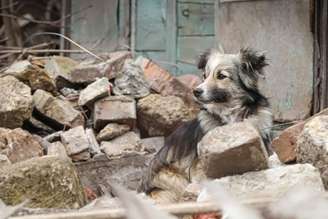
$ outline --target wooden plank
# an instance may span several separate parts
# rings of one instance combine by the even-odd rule
[[[167,61],[171,63],[166,69],[171,73],[174,74],[177,72],[176,65],[172,64],[176,64],[177,52],[176,53],[177,45],[176,41],[177,33],[176,10],[177,4],[176,6],[176,1],[169,0],[168,2],[167,0],[167,19],[166,34],[167,32],[166,39],[167,44],[166,47],[167,57]]]
[[[178,2],[177,16],[178,24],[178,36],[188,36],[213,35],[215,34],[214,29],[214,0],[212,4],[204,4],[186,3],[182,3]]]
[[[144,0],[140,1],[136,1],[136,50],[146,50],[159,51],[166,49],[166,6],[167,1],[157,0]]]

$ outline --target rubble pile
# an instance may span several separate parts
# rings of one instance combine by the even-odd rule
[[[80,208],[90,201],[105,194],[112,194],[112,183],[122,185],[132,190],[137,190],[143,174],[152,157],[164,144],[164,138],[182,123],[195,118],[199,108],[192,98],[192,89],[200,83],[200,79],[194,75],[175,77],[155,63],[143,57],[133,59],[130,52],[122,51],[108,54],[103,61],[93,60],[78,62],[66,57],[40,57],[16,62],[0,75],[0,197],[7,205],[16,205],[28,198],[28,207],[49,208]],[[328,109],[286,129],[271,143],[276,155],[269,157],[259,134],[249,123],[243,122],[215,128],[205,135],[198,145],[199,165],[202,170],[202,174],[238,197],[247,198],[257,193],[277,198],[282,196],[294,186],[305,185],[321,192],[328,188],[328,163],[327,159],[328,137]],[[183,196],[176,200],[205,201],[210,197],[198,182],[193,182],[179,191]],[[111,204],[114,199],[108,199]]]

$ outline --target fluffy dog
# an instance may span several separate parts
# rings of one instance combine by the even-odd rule
[[[272,151],[269,148],[272,120],[272,115],[268,100],[258,90],[258,82],[259,76],[263,74],[263,68],[268,64],[265,56],[251,49],[241,49],[238,54],[223,54],[216,51],[207,52],[200,56],[198,67],[203,71],[204,81],[193,92],[196,100],[201,106],[201,110],[196,119],[185,123],[178,128],[170,135],[166,138],[164,147],[156,154],[151,162],[148,172],[143,180],[142,189],[146,192],[150,192],[157,188],[164,190],[175,190],[178,194],[191,181],[193,176],[197,174],[197,144],[206,133],[218,126],[222,126],[230,123],[239,122],[247,120],[253,124],[259,132],[268,151]],[[170,186],[163,182],[165,174],[173,184]]]

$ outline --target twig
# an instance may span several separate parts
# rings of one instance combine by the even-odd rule
[[[26,41],[27,41],[36,36],[43,35],[53,35],[57,36],[62,37],[79,48],[83,50],[90,55],[102,61],[106,61],[105,60],[91,52],[91,51],[82,46],[71,39],[67,37],[62,34],[51,32],[42,32],[40,33],[36,33],[29,37]]]
[[[60,49],[31,49],[25,48],[27,49],[18,49],[6,50],[2,50],[1,49],[0,54],[12,54],[29,53],[63,53],[85,53],[85,51],[83,50],[78,50]]]

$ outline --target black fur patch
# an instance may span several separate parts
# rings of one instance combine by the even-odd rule
[[[210,99],[217,103],[221,103],[226,102],[228,101],[230,97],[230,93],[224,90],[225,89],[216,88],[211,90],[210,91]]]
[[[210,55],[210,51],[209,50],[205,52],[199,56],[198,64],[197,65],[198,69],[203,70],[205,70],[206,65],[208,61]]]

